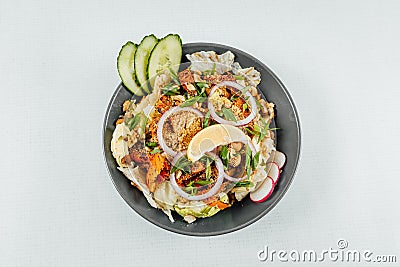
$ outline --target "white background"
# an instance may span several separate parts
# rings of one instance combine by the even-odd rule
[[[400,262],[399,161],[400,146],[399,137],[400,9],[400,1],[175,1],[14,1],[0,0],[0,88],[1,92],[0,133],[1,160],[0,213],[0,266],[226,266],[246,266],[271,265],[257,260],[257,252],[268,245],[270,249],[300,250],[337,248],[336,243],[339,238],[347,239],[350,249],[369,249],[377,254],[395,254]],[[120,48],[128,39],[138,43],[144,35],[153,33],[161,37],[171,32],[179,33],[184,42],[208,41],[230,45],[252,54],[271,67],[285,83],[293,97],[300,113],[303,136],[302,158],[294,182],[284,198],[269,214],[256,223],[235,233],[209,238],[195,238],[174,234],[153,226],[130,209],[114,189],[103,162],[101,131],[104,114],[110,97],[120,81],[116,69],[116,58]]]

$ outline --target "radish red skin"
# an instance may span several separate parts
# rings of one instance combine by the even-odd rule
[[[259,188],[255,191],[250,193],[250,198],[253,202],[258,203],[264,202],[266,200],[270,197],[273,192],[275,185],[272,178],[268,176],[267,178]],[[269,186],[265,196],[261,198],[258,198],[256,194],[261,192],[258,190],[266,189],[262,187],[265,186]],[[265,184],[267,182],[271,184]]]

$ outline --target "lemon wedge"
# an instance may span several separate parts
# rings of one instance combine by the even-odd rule
[[[206,152],[210,152],[215,148],[222,145],[226,145],[233,142],[239,142],[246,143],[248,140],[247,136],[238,128],[234,126],[226,124],[217,124],[208,127],[200,131],[193,137],[188,146],[187,151],[187,156],[190,161],[194,162],[200,159]]]

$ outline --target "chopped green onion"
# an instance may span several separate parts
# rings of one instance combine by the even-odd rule
[[[207,180],[199,180],[193,183],[196,183],[194,184],[203,185],[207,185],[211,183],[211,181]]]
[[[231,101],[234,101],[235,100],[241,96],[246,100],[250,99],[249,98],[249,96],[245,96],[245,95],[250,88],[250,86],[247,86],[243,88],[238,92],[234,93],[230,98]]]
[[[215,75],[216,67],[216,62],[215,64],[214,62],[213,67],[211,71],[212,76],[214,73]]]
[[[188,157],[184,156],[177,161],[173,167],[172,166],[171,173],[177,172],[175,171],[180,170],[186,173],[189,173],[190,171],[189,165],[192,163],[186,158]]]
[[[226,108],[222,108],[222,112],[225,118],[228,120],[232,121],[237,122],[237,120],[234,114],[231,110],[231,109]]]
[[[249,179],[252,171],[251,160],[252,156],[252,152],[249,146],[247,144],[246,147],[246,162],[245,166],[246,170],[246,173],[248,177]]]
[[[234,101],[240,97],[235,94],[234,94],[230,97],[230,101]]]
[[[253,131],[249,128],[248,127],[244,127],[245,130],[251,134],[256,135],[257,135],[257,133]]]
[[[203,128],[205,128],[209,126],[210,122],[210,109],[205,115],[203,122]]]
[[[162,152],[163,151],[157,148],[155,148],[149,153],[153,155],[154,154]]]
[[[243,80],[246,79],[242,76],[238,75],[234,75],[232,76],[236,79],[234,80]]]
[[[261,109],[262,107],[262,105],[258,99],[254,98],[257,105],[257,107]]]
[[[152,142],[148,141],[150,142],[146,142],[146,146],[152,148],[156,147],[157,145],[158,147],[158,143],[156,142]]]
[[[260,151],[258,151],[254,156],[252,162],[252,169],[255,170],[259,162],[260,155]]]
[[[172,80],[178,85],[180,85],[180,82],[178,76],[175,72],[171,67],[168,67],[169,70],[171,75]]]
[[[235,187],[253,187],[254,185],[255,184],[250,181],[239,181],[241,182],[237,182],[235,185]]]
[[[205,92],[205,88],[207,87],[202,87],[198,86],[197,85],[196,90],[199,96],[200,95],[206,97]]]
[[[264,131],[260,132],[257,142],[259,143],[266,135],[267,134],[266,130],[262,130]]]
[[[280,130],[280,128],[275,128],[277,127],[273,128],[269,128],[267,129],[273,131],[276,130]]]
[[[179,87],[175,86],[176,85],[172,82],[168,84],[162,88],[162,94],[167,95],[165,96],[170,96],[179,94]]]
[[[142,114],[141,119],[141,124],[140,126],[141,134],[145,134],[146,126],[148,118],[142,113],[140,114]]]
[[[260,132],[263,130],[260,128],[261,127],[256,124],[255,125],[254,123],[253,128],[256,132]]]
[[[199,88],[204,89],[202,88],[206,89],[204,88],[209,88],[209,87],[208,83],[204,82],[196,82],[196,84]]]
[[[188,186],[184,188],[183,188],[186,192],[192,195],[195,195],[197,192],[197,188],[193,186]]]
[[[188,99],[179,106],[182,107],[187,107],[191,106],[196,103],[199,102],[201,103],[206,101],[207,99],[207,97],[199,96],[195,96],[193,97]]]
[[[130,130],[134,129],[137,126],[140,121],[140,113],[139,113],[128,121],[127,124]]]
[[[206,179],[209,180],[211,175],[211,167],[208,157],[207,159],[206,166],[206,170],[205,175],[206,173]]]
[[[244,127],[245,130],[251,134],[252,134],[259,137],[258,138],[257,142],[260,142],[267,134],[269,130],[277,130],[280,128],[269,128],[269,125],[261,116],[260,120],[262,124],[262,126],[255,124],[253,125],[253,129],[251,129],[248,127]]]
[[[221,146],[220,155],[224,166],[226,170],[227,169],[229,162],[229,154],[228,147],[226,146]]]

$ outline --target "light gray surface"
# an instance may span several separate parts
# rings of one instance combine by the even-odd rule
[[[185,1],[179,2],[122,1],[9,1],[1,0],[0,5],[0,86],[1,90],[0,135],[1,159],[0,216],[0,266],[158,266],[189,265],[210,266],[215,263],[237,266],[268,265],[257,260],[257,252],[266,245],[273,249],[323,250],[335,246],[339,238],[345,238],[352,249],[369,249],[377,254],[397,254],[400,250],[399,176],[400,130],[399,118],[400,26],[400,5],[398,1],[265,1],[246,3],[242,1]],[[104,113],[110,97],[120,80],[116,71],[116,57],[121,46],[127,39],[138,43],[144,35],[151,33],[161,36],[171,32],[179,33],[184,42],[206,41],[230,45],[254,55],[272,68],[285,83],[297,104],[303,128],[303,148],[300,166],[293,184],[285,197],[271,213],[253,225],[235,233],[211,238],[192,238],[166,232],[144,221],[125,204],[112,185],[103,162],[101,144],[101,129]]]

